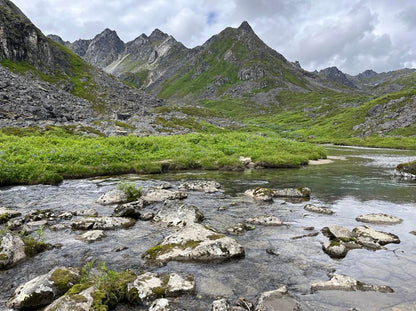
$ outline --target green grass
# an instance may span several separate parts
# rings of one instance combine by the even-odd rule
[[[77,135],[72,135],[62,131],[57,130],[26,136],[18,136],[6,134],[0,134],[0,185],[49,183],[53,184],[58,183],[65,178],[80,178],[92,176],[129,173],[159,173],[169,170],[192,169],[229,169],[240,167],[239,156],[250,156],[253,161],[265,164],[269,167],[298,167],[306,163],[310,159],[325,157],[325,149],[308,144],[283,139],[275,135],[264,137],[253,134],[236,132],[213,134],[193,134],[162,137],[99,137],[93,138]]]

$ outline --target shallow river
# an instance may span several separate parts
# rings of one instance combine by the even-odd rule
[[[393,169],[397,164],[416,158],[416,152],[382,149],[339,147],[327,146],[329,156],[344,156],[346,159],[335,159],[334,163],[323,165],[312,165],[299,169],[275,170],[248,170],[244,172],[217,172],[197,171],[158,175],[135,176],[123,176],[146,189],[168,181],[176,188],[182,181],[192,179],[217,180],[222,186],[222,192],[211,194],[189,192],[185,202],[196,205],[205,216],[204,222],[223,232],[228,228],[252,216],[269,215],[277,216],[289,226],[267,227],[256,226],[255,230],[234,237],[246,250],[246,258],[217,263],[184,263],[172,262],[162,267],[149,267],[144,265],[141,255],[162,240],[170,232],[156,223],[139,221],[131,229],[106,232],[107,238],[88,245],[75,239],[77,233],[68,229],[57,231],[45,230],[47,243],[63,245],[43,253],[0,273],[0,310],[18,285],[59,265],[81,266],[90,260],[103,261],[112,269],[132,269],[139,273],[145,271],[189,273],[194,274],[197,285],[197,295],[179,299],[178,304],[187,310],[210,310],[210,303],[219,297],[226,297],[232,302],[240,296],[255,302],[260,293],[286,285],[291,293],[299,302],[304,310],[347,310],[354,307],[361,310],[416,310],[416,237],[408,232],[416,230],[416,182],[393,179]],[[98,197],[115,186],[120,179],[113,177],[64,181],[60,186],[19,186],[0,189],[0,205],[19,208],[23,214],[36,209],[51,209],[56,213],[95,208],[100,215],[110,215],[113,209],[94,203]],[[304,228],[313,226],[317,232],[323,227],[333,224],[344,226],[352,229],[362,224],[354,220],[357,216],[369,213],[385,213],[400,217],[405,221],[397,225],[370,225],[376,229],[397,234],[401,240],[401,244],[388,244],[385,250],[371,251],[363,249],[351,250],[343,260],[330,259],[322,250],[322,243],[328,239],[322,235],[297,239],[290,238],[310,233]],[[308,186],[313,192],[309,203],[326,206],[335,211],[335,215],[324,215],[311,213],[303,210],[304,202],[276,200],[272,203],[257,203],[243,195],[244,191],[257,186],[275,188]],[[327,274],[333,271],[350,276],[361,281],[376,285],[388,285],[394,289],[394,293],[323,291],[311,294],[310,289],[311,282],[329,279]],[[117,310],[142,310],[121,305]],[[113,251],[121,245],[129,248],[119,252]],[[273,249],[279,256],[268,254],[265,249]]]

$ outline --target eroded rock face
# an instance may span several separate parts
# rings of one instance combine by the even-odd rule
[[[200,191],[208,193],[212,193],[217,192],[220,190],[221,186],[218,182],[212,181],[195,181],[191,182],[186,182],[182,183],[179,187],[179,189],[189,190]]]
[[[258,225],[271,226],[278,226],[283,225],[283,222],[278,218],[274,216],[255,216],[257,217],[252,217],[245,220],[246,223]]]
[[[175,273],[159,275],[151,272],[147,272],[137,277],[133,282],[127,284],[127,294],[128,300],[132,303],[140,303],[149,304],[153,299],[166,296],[169,297],[176,297],[185,294],[195,293],[195,283],[193,275],[189,275],[182,277]]]
[[[311,212],[324,214],[331,215],[334,213],[333,211],[324,207],[317,206],[312,204],[306,204],[304,207],[304,209]]]
[[[71,223],[71,228],[74,230],[110,230],[122,228],[129,228],[135,224],[135,220],[130,218],[120,217],[112,217],[107,216],[103,217],[86,217],[76,220]]]
[[[286,286],[282,286],[282,287],[276,290],[262,293],[258,300],[257,307],[256,305],[255,311],[300,311],[301,309],[300,305],[296,301],[293,297],[290,296],[287,290]]]
[[[198,223],[202,221],[204,217],[202,213],[199,211],[197,207],[188,204],[166,203],[163,208],[159,210],[153,220],[156,222],[160,222],[165,224],[169,226],[182,227],[186,226],[187,224]]]
[[[367,238],[371,239],[374,242],[383,246],[384,245],[391,243],[396,243],[396,244],[400,243],[400,241],[399,237],[391,233],[384,232],[380,231],[378,231],[368,226],[360,226],[356,228],[354,228],[353,233],[355,237],[360,238],[360,237]]]
[[[43,310],[46,311],[90,311],[92,308],[94,299],[93,296],[95,289],[94,287],[90,287],[75,295],[69,295],[63,296],[55,301]]]
[[[155,263],[164,263],[170,261],[207,261],[243,257],[245,253],[243,247],[233,239],[218,233],[211,229],[199,224],[190,224],[178,231],[167,237],[158,245],[148,250],[143,256],[148,262]]]
[[[79,269],[62,267],[56,267],[48,273],[37,277],[19,286],[16,290],[12,298],[8,301],[7,306],[14,309],[32,309],[41,307],[50,304],[57,298],[62,295],[80,280],[80,276]]]
[[[379,213],[380,214],[372,214],[362,215],[357,217],[356,220],[362,222],[374,224],[398,224],[402,222],[404,220],[400,218],[392,215],[391,215]]]
[[[128,197],[126,193],[118,189],[113,189],[108,192],[102,195],[96,202],[103,205],[108,205],[112,204],[125,203],[128,201]]]
[[[181,191],[174,191],[163,189],[153,189],[142,196],[142,200],[143,200],[150,203],[157,202],[162,202],[166,200],[179,200],[187,198],[187,194]]]
[[[380,286],[367,284],[363,282],[354,279],[348,276],[339,274],[332,274],[329,281],[324,281],[313,283],[311,286],[311,291],[315,292],[319,290],[332,290],[355,291],[376,291],[384,293],[390,293],[394,292],[392,288],[388,286]]]
[[[0,270],[4,270],[10,268],[14,266],[19,262],[26,258],[25,250],[25,246],[23,241],[20,236],[15,235],[9,232],[1,234],[0,257]]]

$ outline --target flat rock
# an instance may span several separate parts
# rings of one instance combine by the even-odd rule
[[[141,214],[141,210],[146,206],[146,202],[144,200],[140,199],[139,200],[132,202],[126,203],[118,206],[114,209],[113,216],[118,217],[128,217],[136,219],[139,219]]]
[[[326,241],[323,245],[322,247],[325,253],[329,255],[332,258],[339,259],[343,258],[347,255],[348,251],[348,249],[345,244],[341,241]]]
[[[86,289],[75,295],[67,295],[63,296],[56,300],[51,304],[42,311],[88,311],[92,310],[94,300],[93,295],[95,291],[95,287],[91,287]]]
[[[187,198],[187,194],[185,192],[162,189],[155,189],[151,190],[141,197],[141,199],[145,201],[150,203],[157,202],[162,202],[166,200],[179,200]]]
[[[91,243],[100,240],[106,236],[103,230],[89,230],[84,233],[77,236],[76,238],[84,242]]]
[[[0,207],[0,224],[4,223],[15,217],[21,216],[21,213],[17,211],[10,209],[6,207]]]
[[[198,209],[198,208],[192,205],[187,204],[167,203],[158,211],[153,220],[156,222],[160,222],[165,224],[169,226],[182,227],[192,223],[198,223],[202,221],[204,217],[202,213]]]
[[[130,303],[140,303],[149,304],[153,299],[167,296],[168,297],[176,297],[185,294],[194,293],[195,289],[195,283],[193,275],[189,275],[182,277],[175,273],[161,275],[151,272],[147,272],[141,275],[140,275],[132,282],[127,284],[127,296]]]
[[[316,213],[331,215],[334,213],[333,211],[324,207],[317,206],[312,204],[306,204],[304,207],[305,210]]]
[[[135,220],[130,218],[118,217],[102,216],[104,217],[86,217],[76,220],[71,223],[71,228],[74,230],[110,230],[122,228],[129,228],[135,224]]]
[[[56,267],[48,273],[37,277],[19,286],[15,291],[13,296],[7,303],[7,307],[14,309],[33,309],[48,305],[68,290],[80,280],[80,273],[79,269],[62,267]]]
[[[18,263],[26,258],[25,250],[25,246],[23,241],[21,237],[8,232],[1,234],[0,257],[0,270],[8,269],[14,266]]]
[[[170,310],[169,305],[169,300],[165,298],[161,298],[157,299],[150,305],[149,310],[150,311],[168,311]]]
[[[369,238],[375,242],[376,243],[381,245],[385,245],[391,243],[396,243],[396,244],[400,243],[400,240],[398,236],[391,233],[384,232],[380,231],[378,231],[368,226],[360,226],[358,227],[353,229],[353,233],[355,237],[360,238],[360,237]]]
[[[362,222],[374,224],[398,224],[402,222],[404,220],[400,218],[392,215],[377,213],[373,214],[362,215],[357,217],[356,220]]]
[[[212,193],[217,192],[219,191],[221,187],[220,183],[213,181],[192,181],[190,182],[185,182],[179,185],[179,189],[189,190],[200,191],[207,193]]]
[[[336,225],[331,225],[322,229],[322,233],[327,236],[331,238],[348,240],[354,237],[353,234],[348,228]]]
[[[273,200],[273,190],[268,188],[254,188],[256,189],[252,189],[246,190],[244,194],[249,197],[253,198],[255,200],[267,202]]]
[[[288,292],[286,286],[279,287],[279,289],[262,293],[259,298],[256,306],[255,311],[299,311],[301,310],[300,306],[292,296]]]
[[[124,203],[128,202],[128,198],[127,194],[123,191],[118,189],[113,189],[108,192],[104,194],[96,201],[98,204],[107,205],[113,204]]]
[[[332,274],[329,281],[324,281],[313,283],[311,286],[311,291],[315,292],[319,290],[331,290],[354,291],[376,291],[384,293],[390,293],[394,292],[392,288],[388,286],[384,286],[370,285],[354,279],[348,276],[339,274]]]
[[[171,261],[209,261],[223,259],[235,258],[244,256],[245,252],[243,247],[233,239],[225,236],[200,224],[189,224],[178,231],[168,236],[158,245],[148,250],[143,256],[148,262],[155,263],[163,263]]]
[[[225,299],[219,299],[214,301],[213,300],[211,307],[211,311],[230,311],[231,309],[229,304],[227,300]]]
[[[255,216],[257,217],[252,217],[245,220],[246,223],[258,225],[271,226],[278,226],[283,225],[283,222],[278,218],[274,216]]]

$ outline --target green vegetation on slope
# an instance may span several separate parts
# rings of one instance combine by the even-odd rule
[[[123,137],[93,138],[82,136],[72,135],[56,130],[37,135],[23,136],[0,134],[0,185],[44,183],[58,183],[64,178],[77,178],[100,175],[130,173],[160,173],[167,170],[192,169],[237,169],[242,167],[239,161],[239,156],[250,156],[254,162],[265,167],[298,167],[306,163],[310,159],[325,157],[325,149],[308,144],[284,139],[274,135],[266,137],[253,134],[236,132],[217,134],[193,134],[163,137],[145,137],[141,138],[132,136]]]

